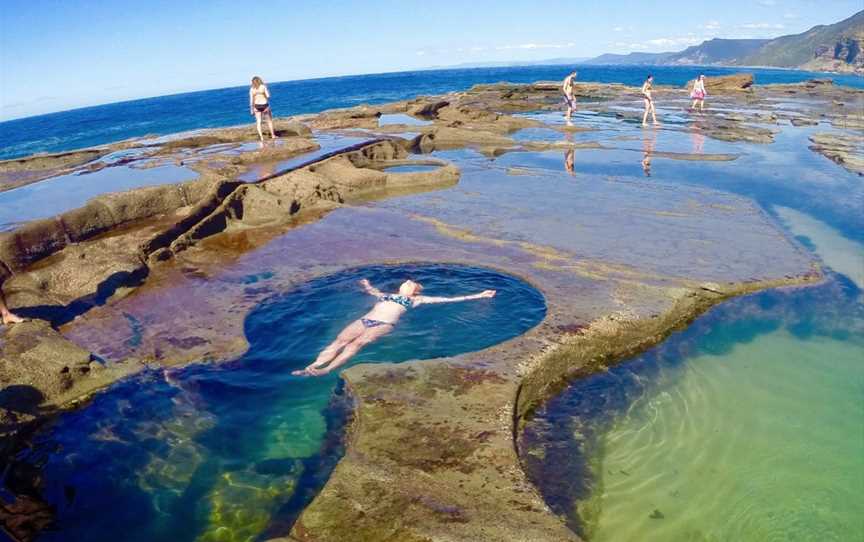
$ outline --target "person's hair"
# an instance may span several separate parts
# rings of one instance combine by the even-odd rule
[[[646,81],[653,78],[653,74],[648,74],[647,78],[646,76]]]
[[[263,80],[258,76],[254,76],[252,79],[252,87],[257,88],[263,84]]]

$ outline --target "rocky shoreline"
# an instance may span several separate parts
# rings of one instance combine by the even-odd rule
[[[171,138],[124,142],[102,148],[0,162],[0,187],[7,189],[72,171],[129,165],[99,161],[122,149],[139,165],[169,163],[189,167],[199,175],[196,180],[98,196],[80,208],[0,233],[0,282],[12,308],[31,319],[0,334],[0,425],[8,452],[20,431],[65,408],[71,408],[113,381],[151,366],[231,359],[245,351],[242,317],[261,298],[245,296],[242,285],[219,287],[226,300],[208,307],[189,297],[188,309],[148,320],[148,330],[134,343],[122,340],[124,305],[150,296],[157,301],[176,296],[192,272],[202,283],[244,258],[271,258],[280,242],[279,255],[297,254],[276,281],[282,287],[352,264],[421,260],[455,262],[505,269],[535,284],[548,298],[550,310],[545,322],[524,336],[484,351],[444,360],[354,366],[342,374],[356,402],[346,455],[323,490],[292,528],[293,540],[384,540],[577,540],[546,507],[520,467],[518,440],[523,419],[568,380],[592,373],[648,348],[723,299],[767,288],[815,283],[822,277],[815,262],[749,201],[695,190],[679,197],[697,202],[698,212],[683,211],[645,187],[632,188],[634,201],[644,197],[656,207],[641,227],[689,247],[663,262],[636,255],[623,264],[619,254],[596,258],[571,250],[563,250],[540,235],[519,242],[453,221],[414,213],[407,221],[375,209],[376,221],[397,227],[403,242],[373,231],[370,240],[397,245],[319,255],[311,251],[317,228],[344,236],[346,248],[355,233],[337,230],[336,209],[360,222],[370,213],[357,203],[454,187],[466,173],[448,160],[415,156],[455,149],[473,149],[487,157],[569,148],[604,149],[604,138],[592,138],[593,126],[550,124],[518,113],[559,110],[558,83],[529,85],[483,85],[461,93],[328,112],[278,122],[279,143],[262,149],[244,147],[253,134],[249,127],[203,131]],[[863,92],[818,82],[760,87],[734,76],[709,88],[712,111],[688,125],[666,124],[664,132],[698,132],[717,141],[761,145],[773,143],[780,125],[818,126],[810,148],[860,176],[864,171],[860,158]],[[575,90],[585,111],[628,123],[640,122],[637,90],[619,85],[581,84]],[[694,161],[735,161],[737,155],[656,151],[658,158]],[[315,135],[329,134],[358,141],[306,161],[301,157],[322,149]],[[585,135],[585,139],[565,141],[516,137],[520,131],[533,129]],[[686,90],[659,87],[656,101],[686,108]],[[611,227],[615,219],[600,209],[585,209],[584,225]],[[381,115],[407,115],[426,124],[380,124]],[[389,173],[389,168],[419,163],[437,166],[429,171]],[[681,215],[691,221],[686,230],[669,223],[668,217]],[[690,235],[713,248],[705,251],[687,242]],[[287,233],[304,231],[311,239],[289,240]],[[486,171],[483,175],[506,175],[514,172]],[[252,172],[253,182],[237,180]]]

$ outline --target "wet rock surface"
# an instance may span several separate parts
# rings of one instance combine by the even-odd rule
[[[855,172],[858,141],[844,135],[858,120],[840,112],[860,107],[863,92],[814,84],[761,87],[709,97],[709,111],[683,119],[689,101],[685,89],[658,88],[657,103],[669,104],[659,144],[651,134],[621,135],[641,120],[638,90],[618,85],[579,84],[576,90],[584,114],[568,125],[543,113],[561,109],[558,83],[484,85],[462,93],[328,112],[301,120],[316,131],[366,139],[300,166],[279,166],[281,160],[313,151],[319,146],[302,123],[279,123],[282,146],[246,148],[250,128],[211,131],[167,140],[117,144],[114,149],[140,148],[142,159],[191,164],[201,176],[186,183],[99,196],[80,208],[0,234],[2,288],[14,310],[35,320],[3,331],[0,369],[2,424],[8,432],[147,364],[175,365],[204,360],[228,360],[244,352],[243,317],[264,298],[308,279],[352,266],[405,261],[456,262],[502,269],[527,279],[545,294],[550,309],[545,322],[525,335],[484,351],[443,360],[355,366],[342,373],[356,404],[346,455],[318,497],[284,536],[292,540],[577,540],[576,535],[552,515],[522,471],[514,439],[523,418],[570,379],[596,371],[655,344],[706,309],[728,297],[768,287],[808,283],[820,279],[811,257],[777,228],[768,215],[748,199],[705,188],[617,180],[614,175],[594,175],[589,182],[531,164],[563,151],[565,170],[570,150],[631,156],[649,174],[651,157],[682,162],[736,164],[739,152],[704,152],[702,144],[770,145],[782,129],[807,129],[805,119],[836,127],[835,136],[811,135],[814,149]],[[408,114],[433,124],[379,127],[381,114]],[[245,168],[265,162],[274,164],[256,183],[238,181]],[[664,149],[664,137],[693,137],[693,152]],[[429,171],[390,173],[386,168],[424,162],[441,166]],[[501,157],[529,157],[525,164],[489,161]],[[519,133],[545,128],[546,140]]]

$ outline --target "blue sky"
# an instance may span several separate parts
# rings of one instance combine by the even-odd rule
[[[409,0],[319,1],[279,0],[261,1],[69,0],[0,0],[0,120],[128,99],[246,84],[252,73],[271,81],[404,70],[471,62],[595,56],[607,52],[679,50],[712,37],[770,37],[803,31],[814,25],[834,23],[861,9],[861,0],[720,0],[712,2],[603,0],[533,1],[440,0],[435,3]]]

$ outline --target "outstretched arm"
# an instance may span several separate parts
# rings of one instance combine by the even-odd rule
[[[368,294],[376,297],[380,297],[385,294],[379,290],[371,285],[370,281],[367,279],[362,279],[359,283],[362,289]]]
[[[495,290],[486,290],[480,293],[466,296],[448,297],[417,296],[415,304],[417,305],[426,304],[447,303],[467,301],[493,297],[497,294]]]

